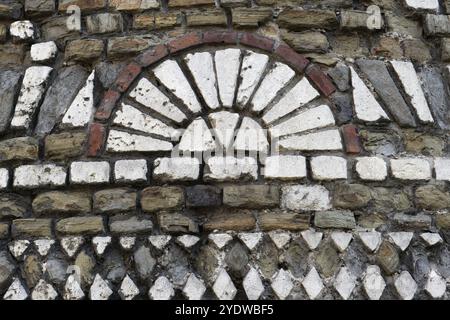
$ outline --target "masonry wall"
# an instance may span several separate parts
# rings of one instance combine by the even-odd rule
[[[447,299],[450,274],[450,194],[449,118],[450,2],[442,0],[368,1],[172,0],[2,0],[0,8],[0,297],[9,299]],[[233,151],[226,157],[215,148]],[[184,157],[174,157],[174,151],[184,152]]]

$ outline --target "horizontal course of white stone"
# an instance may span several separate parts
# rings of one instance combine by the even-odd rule
[[[245,157],[241,158],[230,156],[223,157],[215,156],[208,158],[205,162],[205,171],[203,177],[204,181],[222,181],[257,180],[260,174],[263,178],[274,180],[300,180],[308,177],[307,170],[307,164],[309,160],[311,171],[311,179],[317,181],[349,180],[351,174],[363,181],[384,181],[389,177],[401,181],[425,181],[433,179],[440,181],[450,181],[450,158],[428,158],[406,157],[395,159],[386,159],[379,157],[358,157],[353,160],[347,160],[343,157],[326,155],[307,158],[301,155],[276,155],[267,157],[260,165],[254,157]],[[173,182],[180,181],[194,181],[202,178],[200,174],[200,162],[197,158],[185,157],[167,157],[156,159],[153,164],[153,172],[148,171],[150,167],[145,159],[125,159],[119,160],[112,164],[106,161],[80,161],[72,162],[69,169],[63,166],[52,164],[21,165],[13,170],[13,187],[20,188],[35,188],[45,186],[55,187],[66,185],[67,175],[71,184],[94,184],[109,183],[111,167],[116,183],[149,182],[153,179],[161,181]],[[6,189],[9,184],[9,170],[5,168],[0,168],[0,189]],[[148,179],[149,173],[153,178]]]

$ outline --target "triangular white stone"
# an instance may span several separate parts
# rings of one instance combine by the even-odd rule
[[[96,274],[93,283],[90,288],[89,296],[91,300],[108,300],[109,298],[113,293],[113,292],[106,281],[98,274]]]
[[[291,274],[283,269],[280,269],[277,274],[273,277],[272,281],[271,286],[277,296],[280,300],[284,300],[288,297],[291,292],[293,288],[292,278]]]
[[[73,257],[79,248],[84,242],[84,238],[79,236],[80,237],[66,237],[62,238],[60,242],[62,247],[66,253],[69,257]]]
[[[380,244],[381,240],[381,233],[380,233],[376,231],[363,231],[358,234],[365,247],[371,251],[371,252],[375,252],[378,248]]]
[[[206,290],[204,283],[193,274],[191,274],[186,282],[186,283],[183,289],[183,294],[190,300],[201,300],[202,297]]]
[[[389,119],[387,115],[383,109],[375,98],[371,92],[352,67],[350,67],[351,73],[352,82],[353,90],[353,97],[356,115],[360,120],[369,122],[376,121],[382,119]]]
[[[11,242],[8,246],[9,250],[11,253],[16,259],[20,257],[26,250],[29,246],[30,245],[30,241],[26,240],[18,240]]]
[[[311,230],[306,230],[302,232],[301,233],[302,237],[307,244],[310,250],[313,250],[317,248],[322,240],[323,234],[322,232],[318,232]]]
[[[23,286],[21,282],[18,278],[15,278],[3,297],[4,300],[25,300],[28,296],[28,294]]]
[[[333,232],[332,234],[331,232],[331,237],[332,241],[335,246],[340,252],[344,252],[347,248],[351,241],[353,237],[352,233],[342,232]]]
[[[353,291],[356,284],[356,277],[350,273],[346,267],[342,267],[339,272],[334,281],[334,287],[339,294],[342,298],[342,299],[347,300],[351,295]]]
[[[126,236],[124,236],[119,238],[119,242],[121,246],[124,250],[131,250],[134,246],[136,241],[136,237]]]
[[[366,293],[370,300],[379,300],[386,286],[386,284],[380,272],[380,268],[375,265],[368,265],[363,281],[363,285]]]
[[[426,243],[429,246],[433,246],[439,243],[442,243],[443,241],[442,237],[437,233],[422,233],[420,236]]]
[[[106,249],[111,242],[112,238],[109,236],[101,237],[103,236],[97,236],[92,239],[92,244],[93,242],[95,252],[100,256],[104,253]]]
[[[446,280],[442,277],[434,270],[432,269],[429,274],[428,277],[427,282],[425,286],[425,289],[432,298],[436,299],[440,298],[445,294],[446,290]]]
[[[233,300],[237,292],[237,290],[227,272],[222,268],[220,271],[218,276],[213,286],[213,290],[219,300]]]
[[[389,233],[389,236],[392,241],[401,251],[405,251],[408,247],[413,237],[414,233],[412,232],[393,232]]]
[[[320,294],[324,287],[322,280],[316,269],[313,267],[309,272],[302,282],[302,286],[303,286],[310,299],[313,300],[317,298]]]
[[[217,112],[213,113],[208,116],[209,120],[214,131],[215,138],[221,145],[225,150],[230,147],[232,140],[234,139],[235,131],[239,118],[238,114],[226,111]]]
[[[72,127],[82,127],[86,125],[91,121],[94,111],[94,87],[95,69],[89,76],[86,81],[85,86],[80,90],[75,98],[67,110],[62,120],[63,126]]]
[[[79,283],[76,278],[76,276],[72,274],[68,278],[65,285],[64,290],[64,297],[63,295],[64,300],[79,300],[84,299],[85,295]]]
[[[185,235],[177,237],[177,242],[178,242],[184,246],[186,248],[190,248],[196,244],[200,239],[199,237],[191,235]]]
[[[211,233],[210,235],[209,233],[208,239],[212,241],[217,247],[218,249],[222,249],[227,243],[233,239],[234,238],[230,235],[226,233]]]
[[[192,121],[183,134],[180,141],[179,146],[179,150],[182,152],[200,152],[213,151],[215,147],[215,143],[209,128],[206,123],[203,119],[199,117]]]
[[[149,236],[149,242],[156,248],[160,250],[162,250],[169,242],[172,238],[170,235],[155,235],[153,236]]]
[[[404,300],[412,300],[417,290],[417,285],[416,283],[408,271],[402,271],[400,275],[397,278],[394,283],[396,290],[400,297]]]
[[[252,250],[258,245],[262,238],[262,233],[260,232],[256,232],[254,233],[239,233],[238,236],[241,241],[247,246],[249,250]]]
[[[131,300],[140,293],[139,289],[128,275],[126,275],[121,284],[120,288],[118,292],[122,300]]]
[[[282,249],[291,239],[291,235],[289,233],[281,231],[272,231],[268,233],[270,234],[269,235],[272,240],[277,247],[278,249]]]
[[[34,245],[35,245],[39,254],[44,257],[45,256],[46,256],[55,242],[55,240],[51,239],[39,239],[34,241]]]
[[[266,133],[260,125],[254,120],[248,117],[244,117],[236,137],[234,145],[235,150],[241,151],[260,152],[267,153],[269,146]]]
[[[172,285],[170,281],[164,276],[160,276],[154,283],[152,287],[150,288],[149,293],[149,297],[153,300],[169,300],[173,297],[175,293]]]
[[[244,279],[243,282],[243,286],[247,296],[249,300],[258,300],[261,295],[264,291],[264,286],[259,275],[258,271],[252,267],[251,267]]]
[[[45,280],[41,279],[35,287],[31,295],[32,300],[54,300],[57,298],[58,294],[56,290],[54,289],[52,285],[48,284]]]

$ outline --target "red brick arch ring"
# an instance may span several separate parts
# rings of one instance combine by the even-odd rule
[[[240,45],[252,48],[256,48],[278,57],[299,73],[305,73],[308,78],[313,84],[325,97],[329,97],[336,89],[329,78],[318,66],[313,64],[304,56],[296,52],[286,44],[281,44],[274,40],[267,37],[245,32],[229,32],[210,31],[206,32],[193,32],[172,40],[166,44],[158,45],[145,51],[138,56],[130,63],[122,69],[111,88],[105,93],[95,114],[94,120],[89,129],[89,147],[87,151],[87,156],[94,157],[99,155],[103,149],[106,139],[106,134],[107,127],[105,123],[110,119],[116,105],[122,94],[126,92],[130,86],[144,68],[148,67],[172,55],[182,51],[203,45]]]

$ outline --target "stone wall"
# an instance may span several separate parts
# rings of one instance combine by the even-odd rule
[[[4,299],[438,299],[448,299],[450,275],[450,157],[449,151],[450,1],[438,0],[326,0],[322,1],[220,0],[5,0],[0,5],[0,296]]]

